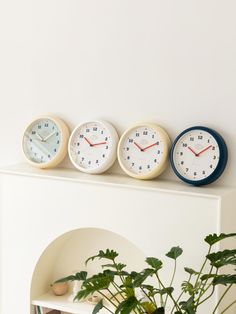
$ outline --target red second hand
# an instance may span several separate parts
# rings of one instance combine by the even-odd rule
[[[145,152],[145,150],[150,148],[158,144],[156,143],[154,143],[148,146],[143,149]]]
[[[198,156],[207,150],[211,147],[213,146],[211,145],[210,145],[204,149],[197,154],[197,156]]]
[[[107,142],[101,142],[99,143],[94,143],[92,146],[100,145],[105,144],[107,144]]]

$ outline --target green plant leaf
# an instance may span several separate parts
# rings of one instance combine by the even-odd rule
[[[147,257],[146,259],[146,263],[152,267],[154,269],[156,270],[154,271],[157,271],[161,269],[163,264],[162,261],[154,257]]]
[[[128,314],[132,312],[136,307],[139,303],[136,297],[134,296],[132,296],[128,298],[120,303],[117,308],[115,312],[115,314]]]
[[[83,281],[85,280],[87,276],[87,272],[85,271],[80,271],[82,272],[78,272],[74,275],[71,275],[60,279],[55,281],[54,283],[57,283],[70,281],[74,281],[76,280]]]
[[[194,296],[195,291],[195,287],[190,282],[186,281],[185,281],[181,284],[182,290],[183,291],[186,293],[190,293],[188,294],[192,296],[193,294]]]
[[[185,266],[184,270],[191,275],[197,275],[200,273],[198,272],[197,272],[194,270],[190,268],[186,267]]]
[[[79,301],[86,298],[88,296],[93,292],[95,291],[90,291],[87,289],[85,290],[80,290],[77,294],[74,299],[74,301],[77,300]]]
[[[173,287],[167,287],[160,290],[157,290],[159,294],[160,293],[162,295],[166,294],[171,295],[173,293],[174,289]]]
[[[182,247],[181,249],[178,245],[177,247],[172,247],[170,251],[166,254],[166,256],[172,259],[176,260],[183,252]]]
[[[95,314],[99,312],[103,307],[103,299],[101,299],[96,305],[93,310],[92,314]]]
[[[89,261],[92,261],[97,258],[100,259],[108,259],[114,261],[115,258],[119,255],[116,251],[108,249],[105,250],[107,251],[104,251],[100,250],[98,254],[88,258],[85,262],[86,265]]]
[[[112,281],[113,283],[114,279],[114,276],[111,271],[108,273],[102,273],[96,274],[91,277],[87,279],[83,282],[82,287],[89,290],[90,292],[90,293],[108,288]]]
[[[155,271],[152,269],[146,268],[148,269],[144,269],[142,272],[138,273],[137,274],[133,281],[133,287],[140,287],[140,286],[148,277],[153,275]]]
[[[209,245],[213,246],[212,245],[226,238],[233,237],[235,237],[236,235],[236,233],[232,233],[228,234],[221,233],[220,235],[215,234],[211,234],[205,237],[205,243],[206,241]]]
[[[218,285],[220,284],[225,285],[232,284],[236,284],[236,275],[217,275],[213,280],[213,285]]]
[[[214,253],[209,254],[206,256],[209,261],[210,261],[211,265],[217,268],[228,265],[236,265],[236,249],[230,250],[226,249],[228,250],[221,251]]]
[[[120,263],[116,263],[118,264],[108,264],[102,265],[102,268],[113,268],[117,270],[118,271],[120,271],[124,269],[127,265]]]
[[[205,274],[203,275],[199,278],[203,281],[207,280],[211,278],[217,277],[217,275],[215,274]]]
[[[181,309],[182,309],[188,314],[196,314],[196,311],[194,307],[194,298],[192,295],[187,301],[183,301],[179,303],[181,307]]]

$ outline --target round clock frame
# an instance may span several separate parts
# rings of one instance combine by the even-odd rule
[[[91,174],[99,174],[103,173],[109,169],[115,162],[117,157],[116,152],[117,146],[119,139],[118,134],[116,130],[113,125],[106,121],[100,120],[91,120],[79,124],[73,130],[68,143],[68,151],[69,157],[71,161],[75,168],[83,172]],[[110,136],[110,143],[108,143],[107,148],[109,152],[106,156],[104,154],[104,161],[97,166],[85,168],[85,167],[79,165],[75,160],[73,155],[72,148],[73,141],[78,140],[79,130],[83,127],[90,124],[94,124],[98,125],[103,128],[107,131],[108,140]],[[105,142],[96,143],[92,143],[91,139],[86,138],[87,145],[93,147],[97,146],[97,148],[101,144],[105,144]],[[102,153],[99,150],[98,153]],[[101,139],[102,141],[105,139]]]
[[[188,128],[183,131],[178,135],[174,141],[170,151],[170,161],[172,168],[174,172],[179,178],[186,183],[196,186],[200,186],[205,185],[212,183],[218,179],[222,174],[227,164],[228,156],[228,151],[227,146],[222,136],[216,131],[210,128],[203,126],[194,126],[189,128]],[[183,136],[192,131],[196,131],[197,130],[207,132],[216,142],[218,146],[219,150],[219,159],[215,169],[209,175],[202,179],[198,180],[192,180],[182,174],[178,170],[176,166],[175,153],[176,148],[179,142]],[[199,154],[206,151],[210,147],[207,147],[200,152],[200,153],[196,153],[192,150],[196,157],[199,157]]]
[[[23,134],[22,143],[22,149],[25,157],[28,163],[35,167],[43,169],[52,168],[56,167],[59,163],[61,163],[66,156],[67,154],[67,147],[69,136],[69,129],[65,122],[61,119],[55,116],[47,115],[43,116],[40,116],[34,119],[26,128]],[[29,137],[27,133],[35,126],[36,126],[38,122],[40,122],[41,121],[51,121],[58,128],[60,136],[60,142],[59,147],[57,151],[53,157],[49,160],[45,162],[39,162],[33,161],[26,149],[25,145],[28,138]],[[40,141],[40,137],[42,143],[46,143],[46,140],[44,139],[39,135],[38,136]],[[45,138],[49,137],[48,138],[54,135],[55,134],[51,133]]]
[[[130,176],[137,179],[146,180],[152,179],[158,177],[166,168],[168,164],[168,157],[170,145],[171,144],[170,139],[167,133],[163,128],[158,125],[154,123],[140,123],[134,125],[126,130],[122,135],[119,142],[117,150],[117,154],[119,163],[124,172]],[[162,143],[162,150],[160,154],[161,155],[160,162],[147,173],[136,173],[130,170],[125,163],[123,159],[122,154],[124,148],[124,144],[130,134],[134,131],[140,128],[145,128],[153,130],[159,136]],[[137,147],[144,152],[146,149],[155,145],[155,143],[149,145],[142,150],[141,147]],[[140,146],[137,143],[136,146]]]

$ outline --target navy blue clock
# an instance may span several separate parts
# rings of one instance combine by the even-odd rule
[[[171,165],[175,173],[180,179],[189,184],[197,186],[209,184],[218,179],[223,172],[226,166],[228,157],[228,153],[226,144],[222,136],[214,130],[203,126],[195,126],[187,129],[177,136],[172,146],[170,153],[170,159]]]

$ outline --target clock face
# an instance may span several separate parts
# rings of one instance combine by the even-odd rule
[[[203,127],[193,127],[182,132],[173,145],[171,153],[172,165],[175,172],[180,178],[189,183],[196,185],[200,185],[209,183],[215,181],[223,171],[225,167],[227,159],[227,148],[221,136],[213,130]]]
[[[66,146],[67,144],[65,138],[69,139],[68,138],[68,131],[66,128],[66,136],[63,132],[66,127],[61,120],[57,120],[48,118],[39,118],[31,123],[26,130],[23,137],[23,150],[25,155],[30,162],[35,165],[42,168],[47,167],[54,166],[60,162],[64,158],[66,151]],[[60,124],[64,125],[61,129]]]
[[[106,122],[98,121],[93,121],[82,124],[76,127],[71,136],[69,143],[69,155],[72,162],[76,168],[84,172],[91,173],[101,173],[107,170],[114,162],[116,158],[116,149],[118,140],[118,136],[115,130],[112,125]]]
[[[169,139],[167,135],[164,130],[157,126],[153,125],[139,125],[132,128],[125,132],[120,141],[118,152],[118,156],[120,164],[124,171],[130,175],[136,178],[145,179],[150,179],[159,175],[164,169],[166,165],[167,157],[168,153]]]

